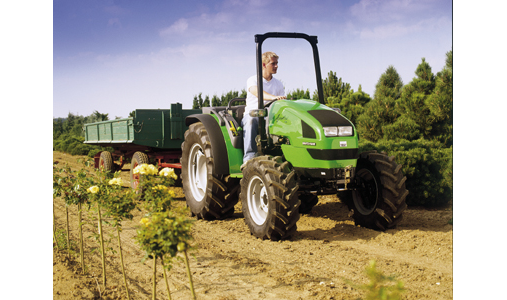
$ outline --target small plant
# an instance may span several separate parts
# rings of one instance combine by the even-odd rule
[[[137,232],[137,241],[145,254],[143,261],[149,258],[154,259],[154,265],[157,258],[161,259],[165,268],[170,269],[172,265],[172,258],[176,257],[177,253],[180,252],[183,254],[193,298],[195,299],[195,293],[188,261],[187,251],[193,247],[188,243],[193,239],[190,233],[193,220],[189,219],[181,212],[154,212],[150,217],[146,217],[141,220],[142,227]],[[156,281],[154,277],[153,286],[153,293],[155,293],[156,285]]]
[[[142,198],[144,202],[143,208],[150,212],[157,212],[168,211],[171,207],[172,199],[175,195],[173,191],[168,189],[169,186],[172,186],[177,178],[177,176],[172,168],[165,168],[159,171],[154,165],[148,164],[142,164],[133,169],[133,174],[140,175],[139,185],[137,187],[138,190],[143,192],[137,194],[138,198]]]
[[[103,274],[102,273],[104,289],[106,286],[106,275],[105,252],[105,245],[102,224],[103,222],[101,210],[107,208],[110,202],[115,201],[115,198],[119,195],[114,187],[118,183],[118,179],[114,180],[115,181],[109,179],[112,177],[109,171],[97,170],[97,176],[92,184],[95,184],[91,186],[86,190],[89,194],[90,200],[95,204],[94,208],[97,214],[98,228],[98,234],[100,245]],[[114,184],[110,184],[111,181]]]
[[[384,275],[381,271],[377,270],[376,265],[376,261],[372,260],[369,265],[366,269],[366,274],[370,281],[368,284],[360,285],[352,283],[347,280],[344,280],[350,284],[354,287],[358,289],[363,290],[366,292],[364,300],[401,300],[401,295],[405,290],[403,282],[399,281],[393,276],[388,276]]]
[[[59,248],[63,250],[67,249],[73,253],[76,248],[76,243],[72,240],[70,240],[70,244],[67,244],[68,241],[66,231],[63,229],[56,229],[54,236],[56,243],[55,248],[57,244]]]
[[[127,299],[130,299],[123,259],[120,234],[122,228],[120,223],[124,219],[132,220],[133,216],[131,212],[136,206],[133,196],[129,189],[123,189],[122,187],[123,181],[118,177],[120,173],[118,171],[111,180],[109,180],[108,184],[110,188],[107,201],[101,201],[106,211],[105,216],[113,219],[111,225],[117,229],[118,244],[123,277],[127,295]]]
[[[186,211],[170,210],[172,200],[175,195],[173,191],[168,189],[168,186],[172,185],[177,178],[172,168],[164,168],[159,172],[154,165],[143,164],[136,167],[132,172],[141,176],[138,188],[143,191],[142,195],[144,202],[144,208],[149,212],[141,221],[141,227],[137,233],[137,241],[145,253],[144,261],[148,258],[152,258],[154,267],[153,280],[153,300],[156,296],[156,259],[161,259],[168,295],[170,300],[170,293],[166,275],[166,269],[170,269],[172,265],[171,262],[178,252],[183,253],[189,279],[190,287],[194,299],[196,298],[188,262],[187,250],[192,249],[189,243],[192,239],[190,232],[193,221],[184,216],[189,213]]]
[[[66,173],[66,176],[57,176],[58,180],[53,182],[53,194],[60,195],[62,196],[66,204],[66,215],[67,237],[67,244],[69,244],[70,235],[68,207],[71,205],[77,205],[78,209],[78,228],[79,234],[80,256],[82,271],[84,273],[84,253],[83,244],[82,221],[82,205],[88,203],[88,196],[86,192],[86,188],[90,183],[90,178],[87,170],[81,169],[78,171],[74,171],[68,166],[66,166],[59,170],[60,174]],[[70,257],[70,252],[68,252],[68,256]]]

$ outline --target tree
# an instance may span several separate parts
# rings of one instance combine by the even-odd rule
[[[288,93],[287,94],[287,99],[293,100],[306,99],[310,99],[310,92],[308,88],[305,92],[305,90],[301,89],[297,89]]]
[[[97,110],[95,110],[92,115],[94,116],[97,121],[95,122],[105,121],[109,120],[108,113],[104,114],[99,113]]]
[[[432,126],[432,117],[426,102],[430,95],[433,91],[435,86],[435,77],[429,64],[422,57],[422,61],[417,67],[415,73],[417,76],[408,84],[403,87],[400,98],[396,102],[396,110],[401,117],[391,124],[387,124],[384,128],[384,134],[391,139],[403,139],[414,140],[422,137],[429,139]]]
[[[384,138],[384,127],[390,124],[393,124],[399,116],[399,114],[396,110],[396,101],[400,96],[403,85],[401,78],[393,66],[389,66],[386,70],[380,77],[375,89],[374,99],[366,104],[364,108],[364,112],[357,118],[357,127],[361,137],[374,142]]]
[[[446,53],[446,65],[441,72],[437,73],[435,81],[435,88],[432,94],[428,98],[425,103],[430,111],[433,123],[430,135],[434,138],[445,144],[448,147],[452,145],[453,119],[453,85],[452,50]]]
[[[376,100],[386,98],[390,98],[395,100],[399,98],[400,96],[403,85],[401,78],[395,68],[391,64],[386,70],[380,77],[375,87],[374,98]]]
[[[341,110],[341,113],[347,118],[354,124],[357,124],[357,119],[364,111],[364,106],[371,101],[370,95],[362,91],[361,85],[359,85],[358,92],[353,92],[353,90],[345,97],[339,102],[338,106]]]
[[[212,105],[211,105],[212,107],[221,106],[221,99],[216,95],[214,95],[211,100]]]
[[[331,107],[336,107],[336,103],[339,103],[343,97],[346,97],[351,91],[350,84],[343,82],[341,76],[339,79],[334,71],[330,71],[327,78],[322,81],[324,97],[325,104]],[[313,98],[314,100],[318,100],[318,94],[317,89],[314,93]],[[333,99],[329,100],[330,96]]]
[[[198,96],[194,96],[193,104],[192,109],[199,109],[203,107],[209,107],[211,102],[212,107],[223,106],[227,106],[230,101],[235,98],[247,98],[247,93],[245,89],[242,89],[241,92],[236,91],[232,90],[224,94],[222,94],[220,98],[216,94],[210,99],[208,95],[205,96],[204,101],[202,97],[202,91]]]

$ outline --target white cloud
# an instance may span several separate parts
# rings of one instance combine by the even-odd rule
[[[445,27],[451,27],[450,21],[446,18],[440,18],[438,19],[432,18],[428,19],[424,19],[414,24],[395,23],[377,26],[373,28],[366,28],[360,31],[360,39],[382,39],[406,36],[411,34],[415,34],[419,33],[424,32],[440,31],[440,28]]]
[[[411,32],[417,31],[419,26],[418,25],[410,26],[409,27],[399,24],[389,24],[389,25],[374,27],[376,28],[370,29],[369,28],[361,30],[360,37],[363,39],[383,39],[395,37],[403,36]]]
[[[419,15],[424,14],[427,9],[431,7],[431,4],[437,2],[434,0],[379,0],[361,0],[360,2],[351,6],[350,10],[352,15],[361,20],[369,22],[386,21],[401,20],[410,18],[415,12]]]
[[[159,31],[160,36],[166,36],[174,34],[183,34],[188,29],[189,23],[188,25],[188,20],[184,18],[181,18],[174,23],[174,24],[167,28],[163,29]]]

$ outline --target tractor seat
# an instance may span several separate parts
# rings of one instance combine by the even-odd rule
[[[246,105],[240,105],[236,106],[233,106],[231,107],[234,119],[235,119],[238,124],[238,126],[241,126],[241,122],[243,118],[245,110]]]

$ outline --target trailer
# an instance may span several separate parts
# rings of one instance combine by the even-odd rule
[[[127,161],[131,161],[130,179],[132,188],[136,188],[138,183],[138,177],[132,174],[132,170],[139,164],[154,162],[158,164],[159,168],[170,167],[179,175],[181,168],[180,158],[182,153],[181,146],[184,139],[184,134],[188,127],[185,123],[186,117],[195,114],[202,114],[202,109],[182,109],[182,103],[171,103],[169,109],[135,109],[134,117],[84,124],[85,143],[105,147],[112,147],[114,152],[104,151],[97,153],[94,157],[95,168],[102,168],[108,171],[120,171]]]

